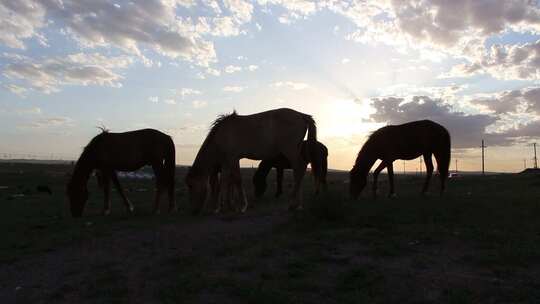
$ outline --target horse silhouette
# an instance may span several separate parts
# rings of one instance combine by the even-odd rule
[[[277,186],[275,197],[279,197],[282,193],[283,175],[284,169],[291,169],[291,165],[287,158],[280,154],[278,157],[270,159],[265,159],[261,161],[253,177],[255,196],[260,197],[265,193],[267,186],[266,179],[272,168],[276,168],[277,178],[276,182]],[[311,163],[312,171],[315,182],[315,192],[319,193],[321,185],[326,189],[327,162],[328,150],[326,146],[318,141],[312,144],[312,148],[307,146],[311,143],[305,140],[302,144],[302,154],[307,163]]]
[[[174,196],[175,166],[175,146],[171,137],[159,131],[152,129],[144,129],[121,133],[111,133],[105,130],[93,138],[85,148],[75,165],[73,172],[67,186],[67,194],[70,201],[70,209],[73,217],[81,217],[88,197],[87,182],[92,172],[97,170],[98,183],[104,190],[105,198],[103,214],[107,216],[110,212],[110,180],[114,184],[123,200],[128,211],[133,213],[134,207],[126,196],[118,180],[116,171],[134,171],[146,165],[152,166],[156,180],[156,191],[154,209],[154,213],[159,213],[159,204],[161,193],[165,188],[168,193],[170,211],[177,209]]]
[[[394,191],[393,170],[393,161],[398,159],[409,160],[423,156],[427,173],[422,193],[427,191],[433,171],[432,155],[434,155],[437,163],[441,185],[440,194],[444,191],[449,169],[451,148],[451,140],[448,131],[441,125],[429,120],[420,120],[398,125],[390,125],[381,128],[372,133],[359,152],[354,165],[350,173],[350,194],[353,199],[357,199],[367,182],[367,176],[371,168],[378,159],[383,160],[373,173],[373,193],[376,197],[378,175],[383,169],[387,168],[390,187],[389,196],[395,195]]]
[[[257,160],[270,159],[283,155],[290,163],[293,169],[295,182],[289,209],[302,208],[302,203],[300,187],[307,165],[301,153],[301,145],[307,130],[309,142],[316,142],[316,129],[315,122],[311,116],[291,109],[282,108],[249,115],[239,115],[235,112],[228,115],[223,115],[214,121],[211,128],[198,153],[192,166],[189,170],[185,180],[188,187],[190,200],[193,213],[199,213],[206,200],[210,176],[214,175],[216,170],[220,170],[219,195],[221,200],[230,196],[231,187],[240,194],[243,200],[242,212],[246,210],[248,204],[244,189],[240,180],[239,159],[246,158]]]

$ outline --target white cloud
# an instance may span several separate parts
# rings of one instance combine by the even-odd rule
[[[26,88],[13,84],[5,84],[2,86],[14,94],[18,95],[18,96],[23,98],[26,97],[26,94],[28,90]]]
[[[172,105],[175,105],[176,104],[176,100],[175,100],[171,98],[167,98],[169,99],[166,99],[165,98],[164,103]]]
[[[18,80],[25,83],[29,88],[37,90],[47,94],[60,91],[60,86],[69,85],[97,85],[115,87],[121,87],[121,82],[122,77],[113,70],[127,68],[134,61],[128,56],[106,57],[97,53],[88,54],[84,53],[78,53],[62,57],[47,58],[41,61],[33,60],[22,60],[13,62],[6,65],[3,71],[3,75],[12,80]]]
[[[535,42],[518,45],[502,45],[498,44],[494,45],[489,49],[484,52],[479,54],[475,57],[471,57],[471,63],[458,65],[453,67],[448,76],[467,76],[482,73],[487,73],[497,78],[504,79],[522,79],[527,80],[540,79],[540,40]]]
[[[207,74],[215,76],[220,76],[221,72],[219,70],[211,68],[207,68],[206,71]]]
[[[224,70],[225,72],[230,74],[233,73],[237,72],[242,70],[242,67],[230,65],[228,66],[226,66]]]
[[[209,104],[206,101],[202,100],[194,100],[192,103],[193,108],[202,108],[207,106]]]
[[[28,124],[22,125],[22,127],[27,127],[39,129],[45,128],[65,126],[70,126],[73,124],[73,120],[71,118],[67,117],[52,117],[50,118],[45,118],[37,120]]]
[[[350,59],[348,58],[343,58],[341,61],[342,64],[346,64],[350,62]]]
[[[281,82],[276,82],[270,85],[273,87],[278,88],[284,87],[293,90],[301,90],[306,89],[310,87],[308,84],[300,82],[296,82],[288,81],[283,82],[279,81]]]
[[[149,97],[148,100],[153,103],[158,103],[159,99],[157,96],[151,96],[153,97]]]
[[[250,65],[246,68],[250,71],[254,71],[258,69],[259,67],[256,65]]]
[[[24,39],[35,37],[44,41],[39,31],[49,25],[43,21],[48,17],[55,22],[50,27],[56,27],[77,41],[81,46],[86,48],[107,47],[112,46],[142,57],[142,49],[148,49],[165,56],[172,58],[180,58],[205,66],[211,62],[216,61],[216,57],[213,44],[203,39],[198,31],[201,27],[195,28],[176,14],[177,5],[186,5],[186,2],[163,0],[137,0],[118,6],[106,0],[84,1],[69,0],[57,1],[48,1],[14,0],[0,2],[0,42],[11,47],[24,48]]]
[[[42,35],[38,34],[38,29],[45,25],[45,16],[46,10],[40,3],[29,0],[6,0],[0,2],[0,43],[12,48],[25,49],[24,40],[31,38],[36,37],[40,40],[45,41]]]
[[[190,88],[180,88],[182,89],[175,90],[175,93],[183,98],[184,98],[187,96],[195,95],[199,95],[203,93],[201,91]]]
[[[236,93],[241,92],[245,89],[246,89],[246,87],[240,86],[225,86],[223,89],[223,91],[228,92],[232,92]]]

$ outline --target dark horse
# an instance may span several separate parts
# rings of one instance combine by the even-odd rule
[[[78,217],[82,215],[85,204],[88,198],[87,182],[93,170],[98,170],[98,183],[104,188],[105,202],[103,213],[107,216],[110,212],[110,180],[114,184],[122,198],[129,212],[133,212],[134,208],[123,192],[117,177],[116,171],[134,171],[146,165],[151,165],[155,174],[156,186],[154,213],[159,213],[159,203],[162,190],[167,188],[169,201],[169,211],[176,210],[174,195],[175,165],[175,146],[171,137],[154,129],[144,129],[123,133],[110,133],[105,130],[93,138],[85,148],[75,165],[71,178],[67,186],[67,194],[69,198],[72,217]]]
[[[275,197],[279,197],[282,193],[283,173],[285,169],[291,169],[291,163],[282,155],[275,158],[262,160],[259,165],[253,177],[253,181],[256,197],[262,196],[266,190],[267,186],[266,179],[272,168],[276,168],[277,178],[277,189]],[[325,145],[317,141],[313,143],[311,147],[308,147],[309,143],[305,140],[302,144],[302,154],[307,163],[311,163],[312,171],[315,181],[316,193],[318,193],[322,184],[325,189],[326,187],[327,163],[328,150]]]
[[[211,176],[216,176],[216,172],[221,171],[219,179],[219,198],[230,197],[232,187],[244,200],[243,212],[247,207],[247,200],[240,178],[239,161],[242,157],[257,160],[276,158],[281,154],[285,156],[293,168],[295,181],[293,193],[294,204],[292,200],[289,209],[302,208],[300,186],[307,165],[301,153],[301,145],[307,131],[309,142],[316,141],[316,129],[315,122],[311,116],[286,108],[282,108],[249,115],[239,115],[234,112],[229,115],[223,115],[214,122],[196,157],[194,162],[186,177],[190,200],[194,213],[199,213],[206,201]]]
[[[394,195],[393,170],[392,162],[398,159],[409,160],[423,156],[426,167],[427,176],[423,188],[422,193],[426,193],[433,171],[432,154],[434,155],[437,162],[441,186],[441,196],[445,188],[445,182],[448,176],[450,157],[451,142],[449,133],[444,127],[430,120],[421,120],[394,126],[392,125],[381,128],[372,133],[367,141],[359,152],[354,166],[350,172],[350,193],[352,198],[357,199],[367,182],[367,176],[372,166],[378,159],[382,160],[381,164],[374,170],[373,192],[376,196],[378,174],[386,167],[388,172],[390,187],[389,197]]]

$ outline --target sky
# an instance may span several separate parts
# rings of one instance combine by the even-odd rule
[[[231,0],[220,1],[160,0],[113,1],[103,0],[0,0],[0,158],[27,155],[43,158],[76,159],[90,139],[98,133],[97,125],[118,132],[150,127],[161,130],[175,138],[178,164],[190,165],[216,116],[236,110],[241,116],[284,106],[313,115],[317,123],[319,140],[329,147],[329,168],[348,170],[370,132],[382,126],[428,118],[444,125],[452,136],[452,170],[457,159],[459,170],[479,171],[481,167],[479,147],[483,138],[486,144],[486,171],[517,172],[532,164],[533,144],[540,136],[540,7],[536,1],[488,0],[355,1]],[[407,171],[419,170],[419,161],[409,161],[404,163]],[[395,170],[400,172],[404,166],[400,161]]]

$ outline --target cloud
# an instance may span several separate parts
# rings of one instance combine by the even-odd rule
[[[175,105],[177,103],[176,100],[175,100],[171,98],[167,98],[169,99],[165,99],[164,102],[165,103],[171,105]]]
[[[250,71],[254,71],[258,69],[259,67],[256,65],[250,65],[246,68]]]
[[[500,79],[515,79],[532,80],[540,78],[540,40],[535,42],[518,45],[504,45],[496,44],[491,46],[491,48],[479,54],[475,57],[471,58],[472,62],[458,65],[452,68],[448,76],[467,76],[482,73],[489,74]]]
[[[57,29],[70,36],[81,46],[86,48],[107,47],[115,47],[129,53],[144,57],[141,50],[149,49],[164,56],[186,60],[205,66],[216,60],[216,56],[213,44],[202,38],[204,27],[194,26],[192,21],[177,15],[177,7],[181,5],[191,5],[183,1],[155,0],[138,0],[119,4],[104,0],[86,1],[67,0],[61,1],[33,1],[29,0],[17,1],[3,1],[0,5],[0,42],[10,47],[25,48],[24,40],[33,37],[41,38],[39,31],[46,27]],[[233,6],[238,20],[245,20],[245,13]],[[52,19],[55,23],[46,23],[45,19]]]
[[[7,0],[0,2],[0,44],[3,44],[10,48],[25,49],[24,40],[34,37],[37,37],[40,41],[45,42],[43,36],[38,33],[37,30],[45,25],[45,15],[46,11],[43,5],[34,1],[26,0]]]
[[[59,91],[61,86],[68,85],[95,85],[115,87],[121,87],[121,80],[123,77],[116,73],[115,70],[127,68],[132,63],[132,59],[126,56],[106,57],[97,53],[88,54],[84,53],[78,53],[62,57],[48,58],[40,61],[34,60],[20,60],[7,64],[4,68],[3,75],[12,80],[17,80],[26,84],[30,88],[48,94]],[[7,88],[13,91],[17,86],[13,85]],[[15,89],[23,92],[25,92],[24,89]]]
[[[223,91],[228,92],[233,92],[238,93],[243,91],[247,87],[239,86],[225,86],[223,89]]]
[[[51,118],[46,118],[40,119],[25,125],[22,125],[22,127],[27,127],[37,129],[47,128],[54,127],[71,126],[73,122],[72,118],[66,117],[49,117]]]
[[[2,86],[14,94],[18,95],[18,96],[23,98],[26,97],[26,94],[28,90],[26,88],[13,84],[5,84]]]
[[[157,96],[151,96],[153,97],[149,97],[148,100],[153,103],[158,103],[159,99]]]
[[[279,22],[289,24],[297,20],[306,18],[310,15],[315,13],[318,10],[317,3],[313,1],[301,0],[292,1],[286,0],[258,0],[259,5],[261,5],[267,8],[274,6],[280,6],[285,9],[284,13],[278,17]]]
[[[203,100],[194,100],[192,103],[193,108],[197,108],[196,109],[205,107],[209,104],[205,101]]]
[[[350,62],[350,59],[348,58],[343,58],[341,61],[342,64],[346,64]]]
[[[227,73],[231,74],[242,70],[242,67],[230,65],[228,66],[226,66],[224,70]]]
[[[530,87],[517,90],[505,91],[492,94],[485,94],[482,96],[471,98],[470,103],[483,106],[497,114],[503,114],[516,113],[521,109],[522,111],[533,112],[540,116],[540,87]]]
[[[271,86],[276,88],[280,88],[284,87],[293,90],[302,90],[306,89],[310,87],[308,84],[300,82],[296,82],[288,81],[283,82],[279,81],[281,82],[275,82],[271,84]]]
[[[183,98],[184,98],[187,96],[195,95],[199,95],[203,93],[201,91],[190,88],[180,88],[182,89],[175,90],[175,93]]]

